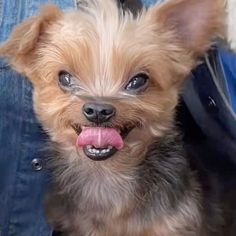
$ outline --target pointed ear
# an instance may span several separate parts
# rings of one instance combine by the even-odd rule
[[[40,15],[32,17],[28,19],[15,28],[12,33],[9,39],[4,43],[0,47],[0,56],[4,56],[10,59],[10,63],[15,66],[18,71],[23,72],[28,63],[31,52],[35,49],[40,37],[45,31],[48,25],[61,17],[62,13],[59,8],[55,5],[45,5],[41,10]]]
[[[224,1],[220,0],[170,0],[158,6],[154,6],[152,10],[152,16],[159,25],[165,29],[173,31],[175,37],[181,45],[195,54],[200,54],[206,51],[210,45],[211,40],[215,37],[221,34],[224,28],[223,22],[224,16]]]

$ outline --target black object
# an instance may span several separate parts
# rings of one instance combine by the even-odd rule
[[[83,113],[88,120],[95,123],[100,124],[108,121],[113,117],[115,116],[116,112],[116,111],[115,107],[109,104],[97,103],[86,103],[83,107]]]

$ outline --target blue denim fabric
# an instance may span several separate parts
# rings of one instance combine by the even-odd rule
[[[51,235],[51,230],[47,225],[45,221],[43,207],[43,195],[45,186],[47,182],[47,174],[44,169],[37,171],[37,166],[32,166],[32,161],[37,160],[36,164],[43,160],[43,156],[40,150],[44,147],[46,137],[39,125],[33,113],[32,104],[32,88],[30,82],[11,69],[3,59],[0,59],[0,236],[47,236]],[[24,19],[38,11],[40,5],[48,2],[47,0],[0,0],[0,43],[7,39],[13,27]],[[63,9],[67,8],[71,8],[76,6],[75,0],[54,0],[50,1],[55,3]]]
[[[219,51],[219,55],[220,59],[222,62],[224,73],[227,83],[228,92],[230,97],[229,101],[235,113],[235,117],[236,115],[236,54],[232,53],[234,52],[229,52],[228,50],[220,49]]]
[[[217,50],[210,54],[212,59],[210,64],[204,63],[197,67],[193,72],[191,78],[186,81],[185,89],[182,95],[185,102],[193,118],[200,128],[206,137],[207,146],[213,148],[215,153],[215,157],[224,160],[230,160],[236,163],[236,117],[229,102],[225,97],[230,97],[226,89],[223,93],[223,86],[222,82],[226,84],[227,82],[226,74],[223,73],[224,69],[223,65],[220,60],[219,51]],[[215,75],[213,79],[211,69]]]

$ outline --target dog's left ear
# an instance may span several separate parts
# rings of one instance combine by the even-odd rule
[[[0,46],[0,56],[3,56],[9,58],[11,64],[20,72],[25,73],[27,68],[27,66],[30,62],[30,57],[36,46],[40,38],[43,34],[49,24],[56,20],[60,18],[62,14],[58,7],[50,4],[51,5],[45,5],[41,10],[40,14],[36,16],[29,18],[14,29],[12,34],[8,40],[4,44]]]
[[[224,10],[224,1],[220,0],[170,0],[162,4],[155,6],[151,9],[150,8],[152,17],[161,29],[166,30],[172,31],[176,39],[184,48],[188,50],[194,54],[200,54],[206,51],[210,45],[211,40],[216,36],[222,33],[223,28]]]

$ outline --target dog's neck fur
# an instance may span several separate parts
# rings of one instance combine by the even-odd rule
[[[191,174],[180,143],[180,138],[175,135],[168,135],[165,137],[154,141],[143,158],[137,158],[142,161],[124,162],[122,168],[117,168],[117,162],[114,166],[105,162],[90,162],[87,160],[82,160],[77,157],[78,153],[72,152],[53,154],[57,156],[52,163],[54,173],[57,182],[56,186],[61,188],[56,190],[62,198],[65,198],[69,204],[68,208],[77,210],[75,218],[80,221],[98,221],[107,228],[109,223],[119,219],[133,220],[131,225],[138,225],[141,231],[146,223],[154,221],[159,216],[160,222],[168,220],[168,212],[171,219],[171,213],[181,206],[185,201],[189,201],[190,197],[188,193],[190,189],[197,193],[198,188]],[[195,211],[190,215],[183,213],[182,218],[194,217]],[[155,209],[152,208],[155,203]],[[96,227],[94,224],[90,227]],[[192,201],[193,209],[194,205]]]

